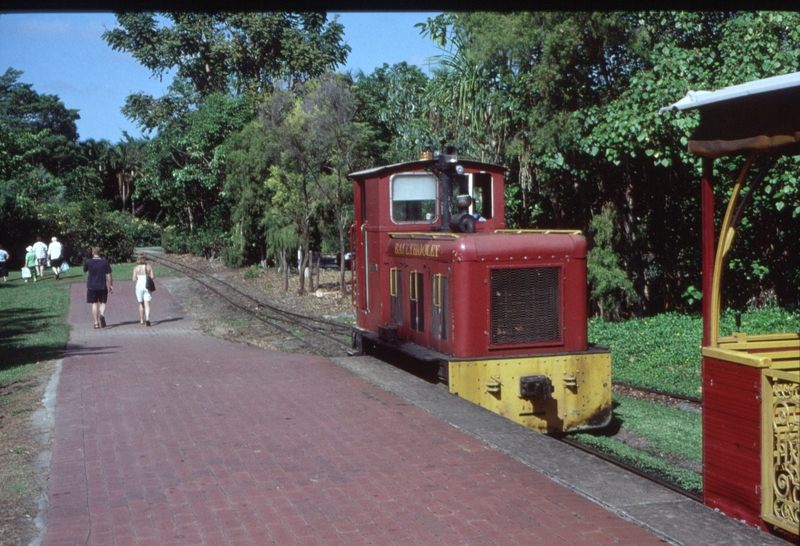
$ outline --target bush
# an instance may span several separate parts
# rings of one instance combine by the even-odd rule
[[[701,364],[702,316],[669,312],[642,319],[632,319],[616,323],[592,318],[588,324],[588,337],[590,342],[608,346],[612,353],[612,381],[684,396],[699,398],[701,394]],[[788,311],[775,305],[757,309],[750,309],[743,312],[741,330],[750,334],[800,332],[800,313]],[[720,334],[725,337],[735,331],[735,312],[727,309],[721,316]]]
[[[635,301],[636,297],[632,283],[623,269],[619,265],[620,259],[614,248],[616,241],[615,226],[615,213],[612,204],[608,203],[602,207],[602,212],[592,218],[589,229],[594,245],[587,255],[587,279],[590,285],[592,302],[598,307],[602,317],[609,319],[618,319],[623,309]]]
[[[242,275],[244,279],[254,279],[259,277],[259,272],[257,268],[253,266],[251,266],[244,271]]]
[[[49,232],[57,236],[64,246],[64,254],[70,264],[78,265],[91,255],[91,247],[98,246],[102,248],[104,256],[113,263],[129,262],[134,252],[136,230],[128,214],[109,210],[106,202],[85,200],[77,202],[58,203],[42,207],[41,217],[43,226],[49,226]]]
[[[140,218],[134,218],[130,221],[133,227],[133,234],[135,246],[140,247],[152,247],[161,245],[161,236],[162,232],[161,227],[156,224]]]
[[[244,265],[244,257],[238,248],[232,247],[223,247],[221,253],[221,258],[226,267],[233,269],[238,269]]]
[[[169,253],[189,253],[209,259],[214,259],[221,256],[221,253],[227,242],[223,236],[212,228],[201,228],[193,232],[180,231],[177,226],[169,226],[161,233],[161,246]]]

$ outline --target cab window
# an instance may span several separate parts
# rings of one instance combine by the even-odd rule
[[[391,211],[393,221],[398,223],[411,222],[432,223],[437,220],[437,181],[435,175],[423,174],[402,174],[393,176],[391,185],[392,201]]]
[[[472,175],[471,188],[471,193],[473,200],[473,204],[470,211],[472,213],[476,213],[481,217],[485,219],[491,219],[493,206],[492,201],[492,181],[491,176],[487,173],[477,173]]]

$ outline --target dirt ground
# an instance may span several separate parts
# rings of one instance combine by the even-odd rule
[[[343,297],[339,291],[339,270],[319,270],[319,278],[314,278],[313,291],[309,290],[309,280],[305,284],[306,295],[298,296],[299,279],[296,274],[289,275],[289,289],[284,292],[284,276],[273,269],[251,269],[231,270],[216,262],[211,263],[194,257],[182,256],[182,260],[194,267],[223,279],[240,290],[276,307],[299,314],[323,318],[351,324],[355,316],[349,293]],[[190,316],[201,322],[206,333],[224,339],[266,349],[293,352],[300,350],[306,352],[308,348],[298,344],[296,339],[238,311],[221,301],[204,288],[187,278],[183,277],[166,282],[168,288]],[[347,271],[346,277],[348,292],[350,275]]]
[[[52,438],[51,425],[42,422],[43,400],[46,388],[57,369],[56,361],[38,363],[24,380],[13,384],[0,386],[0,545],[26,546],[38,538],[44,521],[36,521],[42,501],[46,499]],[[349,295],[342,297],[338,290],[339,270],[319,270],[319,280],[314,279],[314,291],[298,297],[299,280],[296,274],[289,276],[289,291],[284,291],[284,278],[274,270],[249,269],[229,270],[219,263],[182,255],[181,260],[195,267],[220,277],[244,291],[276,306],[296,313],[346,321],[355,316]],[[257,320],[246,317],[186,277],[160,279],[183,306],[188,315],[200,322],[206,333],[231,341],[273,350],[292,351],[303,350],[294,339]]]

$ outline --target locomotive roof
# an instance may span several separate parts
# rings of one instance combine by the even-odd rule
[[[743,152],[778,152],[789,155],[800,154],[800,71],[728,87],[714,91],[691,91],[681,100],[669,106],[659,109],[660,113],[673,109],[685,110],[700,109],[700,123],[689,139],[689,152],[697,155],[712,158]]]
[[[437,164],[438,159],[431,159],[427,160],[419,160],[394,164],[350,173],[348,176],[352,178],[361,178],[384,177],[396,172],[423,171]],[[469,160],[459,159],[458,163],[466,168],[482,171],[503,171],[504,167],[500,165]]]

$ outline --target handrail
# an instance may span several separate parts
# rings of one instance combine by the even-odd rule
[[[351,304],[353,307],[357,307],[356,296],[356,271],[354,265],[354,261],[353,257],[355,253],[355,232],[356,226],[354,222],[350,227],[350,245],[351,259],[350,263],[351,277]]]
[[[747,160],[733,189],[723,222],[717,247],[712,284],[710,328],[710,347],[718,347],[721,292],[721,282],[723,263],[731,245],[736,230],[731,224],[737,200],[745,178],[755,158],[756,153],[751,153]]]
[[[572,229],[511,229],[508,228],[504,229],[499,229],[495,230],[495,233],[511,233],[520,234],[524,233],[545,234],[570,234],[581,235],[584,233],[580,230]]]

